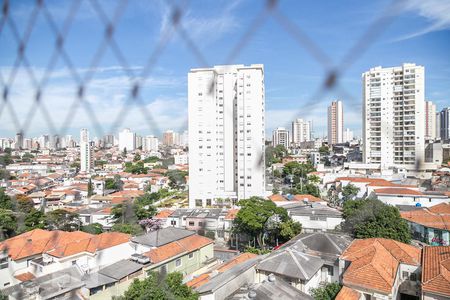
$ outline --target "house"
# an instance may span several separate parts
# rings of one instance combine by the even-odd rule
[[[292,203],[288,205],[283,206],[287,211],[289,215],[293,220],[302,224],[302,230],[305,232],[326,231],[331,230],[335,230],[335,228],[343,222],[342,212],[336,209],[314,202],[311,204],[304,204],[302,202],[298,203]]]
[[[94,235],[79,231],[70,232],[60,231],[51,231],[36,229],[6,240],[0,243],[0,260],[2,264],[0,271],[0,287],[5,287],[16,284],[20,282],[20,275],[28,273],[35,277],[56,272],[74,265],[83,272],[90,272],[95,271],[100,267],[130,256],[132,249],[129,243],[130,236],[126,234],[115,232],[110,232]]]
[[[81,221],[83,225],[87,225],[95,223],[98,223],[102,225],[104,229],[110,229],[114,224],[114,218],[111,211],[112,206],[103,206],[105,207],[87,208],[78,210],[77,212]]]
[[[219,274],[227,271],[233,267],[246,261],[254,258],[258,256],[258,255],[250,253],[242,253],[215,267],[211,269],[204,273],[194,275],[190,280],[186,282],[186,285],[195,289],[196,289],[207,283],[210,279]]]
[[[371,238],[354,240],[340,257],[339,262],[340,273],[343,273],[342,278],[342,284],[351,290],[346,289],[342,293],[356,294],[351,291],[361,294],[364,299],[398,299],[401,297],[414,297],[419,296],[420,292],[421,264],[421,250],[414,246],[406,244],[393,240],[381,238]],[[342,295],[339,298],[344,299]]]
[[[349,184],[351,184],[359,188],[359,193],[355,196],[358,198],[362,198],[368,196],[376,189],[387,188],[387,187],[392,188],[403,188],[418,191],[418,187],[413,185],[403,185],[399,184],[380,178],[351,177],[338,177],[335,182],[337,187],[343,188]]]
[[[219,209],[199,208],[197,209],[177,209],[167,217],[167,222],[168,226],[193,230],[202,235],[209,234],[214,234],[214,238],[226,241],[230,239],[231,233],[232,223],[238,210],[233,210]]]
[[[427,246],[423,248],[422,255],[422,277],[421,281],[422,285],[422,299],[427,300],[431,300],[450,299],[450,246]]]
[[[395,187],[389,187],[387,188],[380,188],[374,189],[372,193],[381,201],[386,204],[393,205],[406,205],[422,207],[428,207],[436,205],[442,203],[448,203],[450,199],[448,196],[443,193],[429,192],[423,192],[416,190],[407,188]]]
[[[161,221],[161,225],[163,228],[171,226],[169,220],[170,215],[174,212],[174,210],[166,209],[161,209],[153,218],[153,219],[157,219]]]
[[[300,291],[292,286],[282,279],[270,274],[267,280],[264,280],[263,282],[251,284],[247,284],[243,286],[238,290],[234,293],[226,298],[226,300],[258,299],[259,300],[289,300],[294,299],[311,300],[314,298],[305,293]]]
[[[302,292],[309,294],[312,287],[315,288],[324,283],[338,282],[340,277],[339,260],[340,256],[352,241],[349,236],[318,232],[317,233],[301,234],[296,237],[258,262],[256,266],[257,278],[257,282],[261,282],[268,279],[269,274],[273,274],[283,279]]]
[[[443,203],[430,207],[407,211],[401,211],[401,217],[407,221],[411,230],[413,238],[434,246],[441,245],[446,246],[450,245],[450,203]]]

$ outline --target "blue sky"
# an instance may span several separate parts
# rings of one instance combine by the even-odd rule
[[[390,1],[310,1],[280,0],[276,9],[304,32],[330,59],[329,69],[337,66],[376,19],[383,15],[391,17],[392,22],[376,39],[369,41],[368,50],[352,57],[350,66],[340,69],[338,87],[319,96],[314,96],[323,83],[326,69],[269,14],[259,29],[254,33],[231,63],[248,64],[261,63],[265,65],[266,109],[267,134],[276,126],[288,126],[292,118],[299,117],[313,121],[316,137],[326,133],[326,110],[330,100],[341,99],[344,103],[344,124],[360,136],[361,128],[361,73],[375,66],[392,66],[411,61],[426,67],[426,98],[436,103],[438,110],[450,105],[450,0],[423,1],[419,0],[394,1],[398,4],[392,7]],[[42,100],[54,123],[48,124],[42,111],[33,107],[35,89],[27,71],[22,64],[9,88],[10,101],[22,126],[28,121],[26,136],[35,136],[65,127],[67,133],[77,135],[80,128],[88,127],[94,136],[128,127],[143,135],[158,134],[167,129],[182,130],[187,125],[187,73],[189,69],[203,66],[177,32],[169,41],[140,90],[143,104],[153,117],[153,123],[133,104],[125,115],[120,108],[127,103],[133,82],[123,70],[111,47],[107,48],[96,66],[96,71],[87,84],[85,99],[92,108],[102,129],[97,127],[88,113],[81,106],[74,112],[68,109],[76,98],[77,85],[61,56],[57,61],[42,92]],[[208,65],[230,64],[227,58],[230,52],[256,17],[264,7],[264,1],[248,0],[191,1],[183,11],[181,22],[183,28],[203,55]],[[121,13],[113,37],[127,61],[133,75],[139,77],[157,43],[171,27],[171,4],[176,2],[129,0],[127,6],[119,9]],[[88,0],[81,2],[65,40],[64,48],[80,77],[85,77],[104,35],[104,25]],[[42,12],[39,12],[24,53],[38,81],[43,77],[55,45],[55,37]],[[8,82],[17,54],[18,45],[8,22],[0,33],[0,72],[2,80]],[[36,1],[12,1],[10,11],[19,33],[23,35]],[[73,1],[46,0],[46,5],[58,28],[62,28]],[[13,136],[16,130],[8,108],[0,104],[0,136]],[[98,1],[107,17],[112,18],[119,1]],[[30,110],[34,116],[30,121],[27,117]]]

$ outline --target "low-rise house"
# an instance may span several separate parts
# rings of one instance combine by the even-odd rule
[[[435,206],[408,211],[401,212],[401,217],[407,221],[411,230],[413,238],[434,246],[441,245],[446,246],[450,245],[450,203],[442,203]]]
[[[381,299],[392,300],[410,296],[415,297],[420,296],[421,260],[421,251],[419,248],[389,239],[376,238],[354,240],[341,256],[339,262],[340,272],[343,273],[342,280],[342,284],[351,290],[359,294],[366,299]]]
[[[133,250],[129,243],[130,235],[115,232],[105,233],[98,235],[94,235],[78,231],[73,232],[55,231],[48,231],[39,229],[35,229],[4,241],[0,243],[2,267],[0,270],[0,287],[5,287],[19,283],[21,279],[19,275],[29,273],[35,277],[56,272],[74,265],[85,273],[95,271],[100,267],[130,256]]]
[[[337,187],[341,189],[350,184],[351,184],[360,189],[356,197],[361,198],[368,196],[376,189],[388,188],[403,188],[417,191],[420,189],[416,186],[410,185],[403,185],[399,184],[380,178],[351,177],[338,177],[335,182]]]
[[[437,246],[433,247],[427,246],[423,248],[422,255],[422,277],[421,281],[422,285],[422,299],[427,300],[433,300],[450,299],[450,246]]]
[[[270,254],[259,262],[256,266],[256,270],[258,275],[257,282],[261,282],[266,279],[270,274],[274,274],[288,282],[299,290],[305,293],[310,294],[311,289],[319,287],[323,283],[339,282],[340,275],[339,262],[339,257],[351,242],[351,238],[344,235],[331,234],[327,233],[313,233],[309,234],[301,234]]]
[[[293,203],[312,204],[312,203],[319,204],[327,205],[327,201],[324,200],[309,194],[282,195],[278,194],[274,194],[269,197],[269,200],[273,201],[277,206],[283,206],[288,205]]]
[[[82,223],[82,225],[87,225],[95,223],[102,224],[103,228],[107,230],[111,228],[114,224],[115,219],[114,218],[111,210],[113,206],[104,206],[106,207],[92,208],[87,208],[78,210],[77,212]]]
[[[287,210],[289,215],[293,220],[302,224],[302,231],[307,232],[326,231],[335,230],[337,226],[343,222],[342,212],[334,208],[329,207],[325,205],[313,203],[311,204],[305,204],[301,203],[294,203],[287,205],[282,206]]]
[[[444,193],[428,192],[420,192],[422,191],[407,188],[395,187],[390,187],[386,188],[380,188],[373,190],[373,195],[377,197],[381,201],[386,204],[393,205],[406,205],[422,207],[428,207],[436,205],[442,203],[448,203],[450,200],[449,196]]]

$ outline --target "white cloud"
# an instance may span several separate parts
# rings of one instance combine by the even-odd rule
[[[410,33],[399,38],[395,40],[397,41],[406,40],[426,34],[435,31],[450,29],[450,0],[408,0],[402,2],[403,7],[402,12],[415,12],[420,16],[427,19],[430,24],[426,27],[419,30],[415,32]]]

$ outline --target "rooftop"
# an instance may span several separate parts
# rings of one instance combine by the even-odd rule
[[[168,227],[155,231],[149,232],[143,235],[134,237],[132,239],[133,242],[145,245],[151,247],[159,247],[172,242],[180,240],[187,237],[195,234],[195,232],[179,228],[172,227]]]
[[[422,287],[423,291],[441,295],[448,297],[450,296],[450,246],[427,246],[423,248],[422,261]]]

